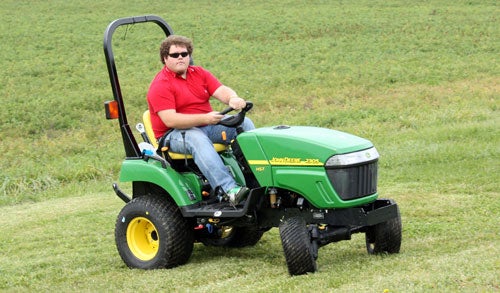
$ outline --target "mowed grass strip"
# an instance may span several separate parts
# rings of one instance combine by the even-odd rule
[[[498,290],[498,231],[496,215],[500,208],[495,193],[483,193],[480,198],[464,194],[448,194],[444,197],[437,193],[417,193],[411,190],[399,187],[385,191],[400,203],[403,222],[403,246],[400,254],[392,255],[371,256],[367,254],[362,233],[354,235],[352,240],[329,245],[320,249],[318,262],[319,270],[316,274],[289,278],[277,229],[270,230],[256,246],[242,249],[229,249],[209,247],[197,243],[190,261],[186,265],[172,269],[151,271],[133,270],[126,268],[115,249],[113,232],[117,211],[125,204],[110,193],[99,193],[76,197],[54,199],[40,202],[2,208],[0,244],[0,288],[9,291],[114,291],[137,292],[155,290],[208,292],[219,291],[226,292],[236,289],[246,292],[313,290],[370,291],[381,292],[386,289],[396,292],[436,290],[451,291],[463,290],[482,291]]]

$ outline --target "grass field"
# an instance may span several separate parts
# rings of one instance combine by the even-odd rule
[[[318,291],[365,292],[496,292],[500,291],[499,173],[500,169],[500,65],[500,10],[496,1],[279,1],[197,1],[165,3],[161,1],[6,1],[1,1],[0,44],[0,153],[0,212],[0,290],[10,292],[37,291],[134,292],[153,291],[230,292]],[[250,116],[258,127],[281,124],[318,126],[342,130],[367,138],[375,144],[380,153],[379,186],[380,196],[394,198],[402,208],[403,238],[401,254],[375,257],[366,254],[363,235],[319,249],[319,273],[289,278],[277,230],[270,230],[255,247],[235,250],[210,248],[197,244],[189,264],[172,270],[144,271],[127,269],[117,254],[113,237],[114,221],[123,204],[112,192],[111,183],[116,180],[124,154],[116,122],[104,120],[103,101],[112,99],[102,48],[103,33],[107,25],[116,18],[154,13],[166,19],[176,32],[195,39],[195,62],[208,68],[223,82],[256,105]],[[156,51],[163,36],[153,25],[119,30],[115,38],[117,63],[127,104],[129,122],[135,124],[146,107],[144,96],[151,78],[161,66]]]

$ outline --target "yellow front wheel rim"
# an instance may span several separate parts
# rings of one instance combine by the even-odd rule
[[[126,233],[128,246],[131,252],[139,259],[143,261],[148,261],[154,258],[158,252],[159,244],[159,236],[157,230],[155,226],[149,219],[142,217],[139,217],[132,219],[127,228],[127,232]]]

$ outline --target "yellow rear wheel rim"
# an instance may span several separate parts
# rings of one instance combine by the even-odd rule
[[[148,261],[154,258],[158,252],[159,244],[159,238],[157,230],[155,226],[149,219],[142,217],[139,217],[132,219],[128,226],[126,234],[128,246],[133,255],[139,259],[143,261]]]

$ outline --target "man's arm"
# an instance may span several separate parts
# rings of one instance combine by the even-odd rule
[[[211,95],[225,104],[229,105],[232,109],[238,110],[243,109],[246,105],[246,103],[244,99],[240,98],[234,90],[224,85],[222,85]]]
[[[210,125],[218,123],[224,116],[219,114],[220,113],[216,111],[204,114],[186,114],[178,113],[173,109],[158,111],[159,116],[165,125],[170,128],[183,129],[205,125]]]
[[[178,113],[173,109],[158,111],[159,116],[165,125],[170,128],[183,129],[205,125],[212,125],[218,123],[224,116],[219,114],[219,112],[215,111],[204,114],[186,114]],[[212,96],[236,110],[243,109],[246,105],[246,101],[238,96],[235,91],[228,87],[223,85],[221,85],[213,94]]]

